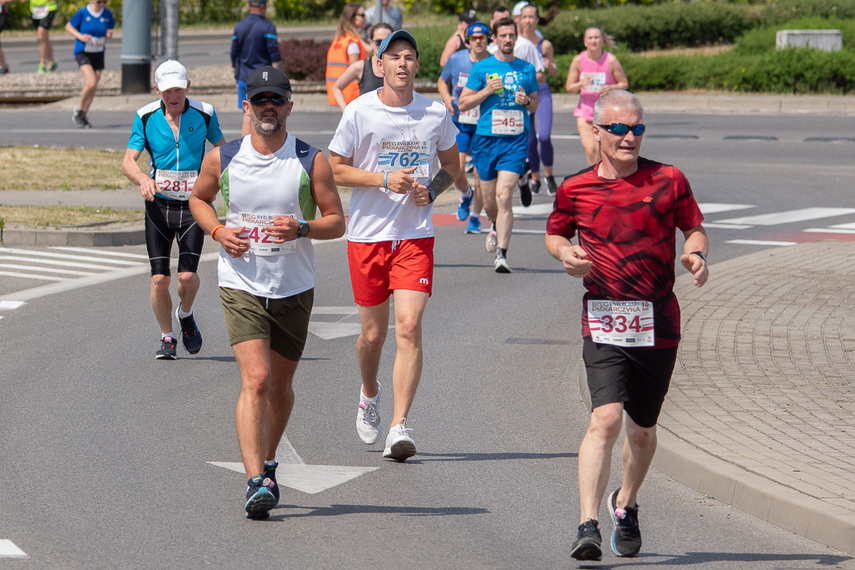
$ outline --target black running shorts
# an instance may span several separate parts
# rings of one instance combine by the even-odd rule
[[[205,236],[204,232],[196,223],[186,201],[168,200],[155,196],[153,203],[146,201],[146,219],[145,224],[147,252],[148,252],[152,275],[170,275],[170,254],[173,240],[177,240],[179,248],[178,273],[197,271]]]
[[[50,29],[51,27],[57,12],[57,10],[51,10],[46,17],[40,19],[32,18],[33,26],[35,28],[41,27],[43,28]]]
[[[225,318],[226,326],[231,345],[251,340],[270,339],[270,348],[285,358],[296,362],[301,358],[305,345],[313,302],[314,293],[313,289],[288,297],[279,299],[260,297],[244,291],[230,288],[220,287],[219,292]]]
[[[612,403],[623,402],[626,413],[640,427],[649,428],[656,424],[669,387],[678,351],[678,347],[658,348],[626,347],[595,343],[589,338],[584,338],[583,343],[583,356],[591,398],[592,408]]]
[[[76,57],[76,59],[78,66],[89,65],[96,71],[104,69],[105,53],[103,52],[92,53],[84,52],[80,52]]]

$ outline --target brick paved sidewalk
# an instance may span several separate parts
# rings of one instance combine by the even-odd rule
[[[712,265],[710,281],[698,290],[685,273],[678,281],[677,294],[682,306],[683,339],[671,389],[660,419],[661,447],[653,466],[690,487],[772,523],[847,553],[855,554],[855,304],[853,248],[849,243],[828,241],[763,251]]]

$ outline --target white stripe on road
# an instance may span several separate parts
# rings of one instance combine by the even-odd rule
[[[841,234],[855,234],[855,229],[833,229],[833,226],[828,228],[811,228],[803,230],[803,232],[812,233],[818,233]]]
[[[705,221],[702,225],[706,228],[731,229],[747,229],[753,227],[749,225],[725,224],[714,222],[709,222],[709,223]]]
[[[746,245],[773,246],[777,246],[782,247],[793,246],[798,245],[798,242],[778,241],[750,240],[745,240],[738,239],[734,240],[729,240],[725,243],[733,244]]]
[[[0,260],[5,261],[11,261],[28,262],[34,264],[51,265],[55,265],[67,267],[74,267],[86,269],[93,269],[103,271],[106,269],[113,269],[111,268],[106,268],[102,265],[98,265],[68,261],[64,261],[56,259],[33,259],[28,257],[12,256],[2,255],[2,251],[0,251]],[[37,269],[38,265],[33,265],[32,268]]]
[[[723,212],[753,208],[756,206],[751,205],[724,203],[698,203],[699,208],[704,215],[719,213]]]
[[[23,558],[27,557],[26,553],[22,550],[10,540],[6,539],[0,539],[0,558]]]
[[[64,277],[42,276],[30,274],[20,273],[5,271],[0,271],[0,276],[14,277],[17,278],[38,280],[57,281],[67,281],[73,278]]]
[[[36,267],[29,265],[10,264],[4,263],[0,263],[0,267],[8,269],[31,270],[35,269],[40,272],[57,273],[69,275],[86,276],[93,274],[90,272],[86,272],[45,267]]]
[[[138,259],[146,261],[149,259],[147,255],[112,251],[103,251],[86,248],[59,246],[54,246],[49,248],[64,251],[71,251],[101,255],[106,256],[125,257],[127,258]]]
[[[66,259],[71,259],[81,261],[94,261],[102,263],[112,263],[118,265],[130,266],[135,265],[140,265],[141,263],[137,261],[129,261],[114,259],[107,259],[95,257],[72,255],[31,250],[8,248],[4,248],[0,249],[0,254],[9,253],[32,255],[33,256]]]
[[[22,306],[27,303],[17,301],[0,301],[0,310],[13,310],[18,308]]]
[[[769,226],[806,221],[830,217],[847,215],[855,213],[855,209],[851,208],[833,208],[812,207],[775,213],[721,220],[717,220],[717,223],[724,224],[741,224]]]

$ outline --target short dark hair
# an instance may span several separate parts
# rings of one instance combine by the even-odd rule
[[[498,28],[506,26],[510,26],[514,27],[515,35],[516,33],[516,25],[514,21],[511,17],[505,17],[497,21],[493,24],[492,31],[493,35],[498,36]]]

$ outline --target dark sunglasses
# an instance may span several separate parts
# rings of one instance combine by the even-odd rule
[[[642,135],[646,131],[646,126],[642,124],[631,126],[621,123],[612,123],[608,125],[598,124],[597,126],[604,129],[608,132],[620,136],[624,136],[630,131],[637,137]]]
[[[356,13],[355,12],[354,17],[360,16],[361,17],[365,17],[365,12],[361,12],[363,13]]]
[[[374,44],[379,47],[380,46],[382,45],[383,41],[384,40],[373,40]]]
[[[288,103],[289,99],[285,97],[279,96],[274,97],[256,97],[250,99],[251,104],[257,106],[262,106],[270,103],[275,106],[279,107],[284,105]]]

